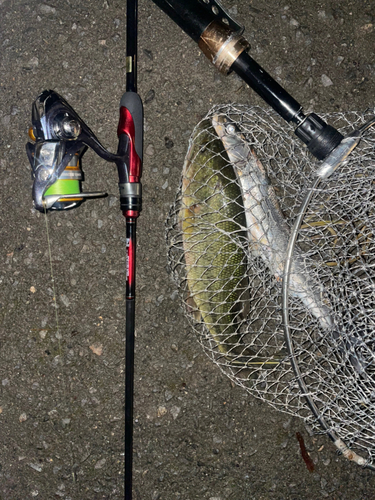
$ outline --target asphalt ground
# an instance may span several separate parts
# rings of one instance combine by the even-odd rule
[[[52,0],[48,2],[0,0],[0,197],[1,240],[0,245],[0,500],[39,499],[89,500],[123,499],[125,275],[125,223],[119,208],[116,169],[89,152],[84,156],[85,190],[107,190],[109,198],[86,202],[75,211],[47,215],[57,302],[53,298],[45,216],[36,212],[32,206],[30,169],[25,150],[33,100],[42,90],[52,88],[63,95],[109,148],[115,151],[119,101],[125,87],[125,1]],[[167,267],[164,221],[177,189],[190,132],[213,104],[232,102],[263,105],[262,101],[235,76],[222,77],[200,53],[198,47],[149,0],[139,0],[139,90],[145,110],[144,207],[138,226],[134,465],[134,499],[159,500],[341,499],[363,500],[375,498],[374,474],[340,457],[325,436],[310,436],[302,421],[275,410],[230,383],[204,354],[183,314]],[[375,18],[373,1],[262,0],[225,0],[224,4],[244,26],[253,57],[274,76],[309,112],[362,111],[374,106],[375,83]],[[316,469],[310,474],[302,458],[295,432],[301,432]]]

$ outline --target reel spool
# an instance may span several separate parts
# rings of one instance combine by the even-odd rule
[[[85,147],[75,154],[60,176],[58,180],[45,191],[44,198],[47,203],[52,196],[54,200],[58,195],[58,200],[51,206],[51,210],[65,210],[77,207],[84,201],[84,196],[78,196],[82,194],[82,182],[84,179],[84,175],[81,166],[81,159],[87,148]],[[30,140],[35,143],[36,139],[34,132],[34,128],[30,126],[28,133]],[[74,199],[69,197],[75,195]],[[68,194],[68,198],[64,197]]]
[[[75,154],[57,181],[49,187],[45,193],[44,198],[48,200],[50,196],[54,197],[59,195],[59,199],[51,207],[52,210],[64,210],[77,207],[84,201],[84,197],[78,195],[82,194],[82,186],[81,184],[84,179],[83,172],[80,165],[80,160],[84,152],[83,150]],[[73,198],[65,198],[64,195],[77,196]]]

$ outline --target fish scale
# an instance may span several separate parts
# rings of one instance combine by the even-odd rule
[[[246,272],[246,255],[240,243],[241,239],[246,239],[244,214],[240,190],[235,181],[235,174],[226,157],[225,151],[221,142],[208,127],[208,123],[202,123],[202,129],[197,130],[190,144],[183,168],[182,197],[182,206],[179,213],[183,234],[183,242],[188,286],[190,294],[190,304],[193,303],[217,344],[220,352],[227,353],[240,343],[240,337],[237,333],[241,310],[241,297],[245,294],[246,288],[242,283]]]

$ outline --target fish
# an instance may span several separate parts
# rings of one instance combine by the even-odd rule
[[[245,139],[238,126],[223,114],[213,114],[212,119],[212,125],[224,146],[241,188],[243,202],[244,206],[250,254],[255,258],[261,259],[279,284],[281,284],[283,277],[288,244],[290,236],[290,230],[280,206],[275,190],[264,167],[258,158],[254,149]],[[324,331],[330,331],[335,341],[339,342],[339,347],[342,352],[349,352],[349,358],[356,371],[362,375],[366,372],[363,364],[354,352],[353,344],[359,341],[350,337],[344,339],[341,333],[336,329],[330,305],[324,302],[324,292],[309,274],[307,267],[303,259],[301,250],[296,244],[289,279],[289,294],[301,302],[309,313],[317,319]]]
[[[182,238],[189,295],[186,301],[195,310],[195,320],[202,320],[216,344],[218,351],[233,361],[243,364],[260,365],[270,368],[279,363],[279,359],[259,357],[242,341],[241,322],[248,310],[248,288],[246,246],[246,222],[241,190],[236,180],[236,176],[221,140],[217,137],[210,121],[206,118],[195,130],[191,138],[183,167],[181,191],[181,205],[178,216],[182,231]]]

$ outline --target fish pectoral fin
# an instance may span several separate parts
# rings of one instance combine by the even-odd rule
[[[187,308],[187,312],[192,316],[197,323],[202,322],[202,315],[199,309],[198,308],[196,303],[192,295],[189,294],[185,299],[185,303]]]
[[[250,311],[250,302],[249,281],[248,277],[244,276],[240,282],[238,287],[236,290],[238,297],[233,304],[230,309],[229,313],[234,316],[235,316],[236,320],[239,324],[245,320],[248,315]]]

